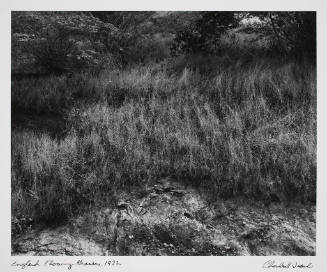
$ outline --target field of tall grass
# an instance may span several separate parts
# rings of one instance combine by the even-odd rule
[[[12,214],[14,222],[24,220],[37,222],[56,222],[77,214],[89,207],[100,206],[115,200],[115,191],[143,187],[150,182],[169,176],[185,184],[204,188],[210,198],[240,196],[269,202],[284,201],[316,202],[316,66],[304,61],[261,59],[229,61],[219,57],[210,63],[211,70],[204,72],[188,62],[167,61],[157,64],[105,70],[98,75],[87,74],[55,76],[12,80],[12,113],[51,114],[61,116],[67,125],[58,138],[36,130],[12,129]]]

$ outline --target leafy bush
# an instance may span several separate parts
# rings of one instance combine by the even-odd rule
[[[259,16],[264,23],[270,27],[270,31],[275,39],[275,44],[279,49],[297,56],[305,56],[311,58],[311,60],[314,60],[316,56],[316,12],[251,12],[249,15]]]
[[[174,40],[174,43],[172,47],[172,51],[174,54],[178,54],[182,52],[187,53],[216,53],[219,46],[220,37],[224,33],[229,29],[234,28],[237,24],[237,20],[234,12],[202,12],[200,17],[194,24],[187,28],[183,30],[178,32]]]
[[[79,71],[87,67],[93,67],[99,64],[102,45],[98,43],[98,36],[103,32],[111,32],[116,30],[112,25],[104,23],[98,19],[80,12],[12,12],[12,32],[13,50],[14,62],[19,63],[21,55],[17,54],[19,51],[24,57],[29,59],[31,65],[38,68],[36,73],[52,73],[61,74],[67,72]]]

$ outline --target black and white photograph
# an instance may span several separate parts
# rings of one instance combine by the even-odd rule
[[[317,148],[317,59],[316,11],[224,11],[220,10],[182,11],[121,11],[115,10],[77,11],[11,11],[11,209],[11,256],[316,256]]]

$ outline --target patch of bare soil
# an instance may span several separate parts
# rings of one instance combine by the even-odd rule
[[[66,226],[53,229],[45,229],[24,234],[12,242],[12,255],[213,255],[218,256],[233,255],[315,255],[315,206],[273,204],[270,208],[244,200],[222,200],[209,204],[201,194],[195,188],[185,188],[175,181],[168,179],[163,179],[157,184],[148,187],[142,195],[129,193],[121,194],[120,199],[115,207],[110,207],[87,213],[73,220]]]

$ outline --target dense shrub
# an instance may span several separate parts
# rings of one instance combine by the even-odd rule
[[[12,12],[12,13],[12,53],[14,60],[15,66],[19,66],[20,62],[24,62],[23,58],[27,59],[33,68],[29,68],[36,73],[51,73],[60,74],[68,72],[80,71],[87,67],[92,68],[100,63],[100,55],[103,45],[99,44],[99,35],[104,32],[108,33],[117,31],[112,25],[105,23],[94,17],[78,12]],[[17,72],[23,71],[19,68]]]
[[[302,58],[304,56],[314,61],[316,57],[316,12],[250,12],[249,16],[259,16],[263,22],[261,25],[270,27],[269,31],[273,36],[275,43],[274,45],[280,50]]]
[[[234,12],[215,12],[202,12],[200,18],[192,25],[181,31],[176,34],[172,48],[173,54],[186,53],[216,53],[219,47],[219,43],[221,35],[225,33],[229,29],[233,28],[237,25],[237,21]]]

